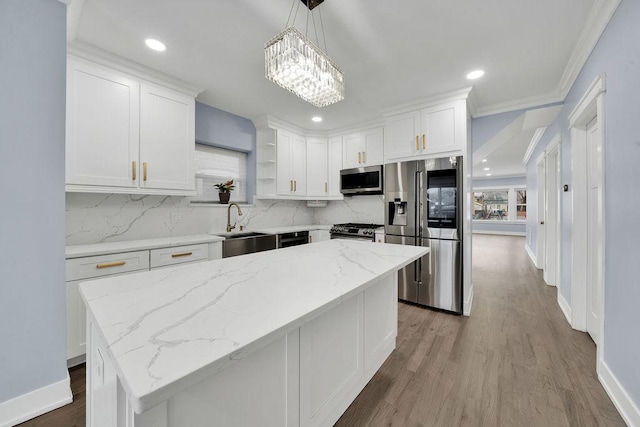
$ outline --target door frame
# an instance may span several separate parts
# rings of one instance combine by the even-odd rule
[[[538,190],[537,199],[538,204],[537,209],[536,240],[536,268],[544,270],[546,256],[545,251],[546,243],[545,221],[546,213],[546,198],[545,194],[546,184],[546,159],[543,151],[536,161],[536,166],[537,186]]]
[[[569,124],[572,141],[572,181],[573,185],[572,198],[572,269],[571,290],[572,328],[586,332],[587,320],[587,275],[586,270],[588,255],[588,223],[586,213],[588,208],[587,179],[588,175],[587,152],[587,134],[586,127],[596,116],[598,120],[598,132],[601,139],[603,148],[602,164],[603,176],[603,207],[606,199],[606,175],[604,167],[604,157],[606,153],[604,97],[606,90],[606,76],[602,74],[597,76],[575,108],[569,115]],[[605,247],[606,228],[604,226],[602,234],[603,273],[602,294],[600,299],[598,334],[600,342],[597,346],[597,361],[602,360],[604,349],[604,317],[606,278],[606,256]],[[604,225],[606,222],[604,208],[602,214]],[[601,367],[598,362],[598,372]]]
[[[561,139],[560,134],[556,134],[549,143],[545,149],[544,153],[545,159],[545,186],[544,190],[545,204],[545,241],[544,280],[548,285],[553,286],[560,287],[561,253],[561,225],[560,221],[561,203],[560,193],[561,171],[561,152],[560,147]],[[553,245],[553,258],[548,257],[552,251],[550,250]],[[551,156],[555,154],[555,161],[551,162]],[[552,197],[554,200],[554,205],[548,202]],[[554,183],[550,183],[552,175],[554,176]],[[556,207],[552,210],[548,209],[551,205]]]

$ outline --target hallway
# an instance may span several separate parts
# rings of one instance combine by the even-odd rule
[[[621,426],[625,425],[598,380],[595,371],[596,348],[587,334],[572,330],[556,303],[556,288],[547,286],[524,250],[524,237],[474,235],[473,274],[475,292],[471,318],[459,317],[432,311],[401,303],[399,310],[399,330],[396,350],[339,421],[338,426],[571,426]]]

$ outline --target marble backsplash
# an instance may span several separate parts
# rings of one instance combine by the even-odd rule
[[[73,245],[189,235],[224,232],[227,220],[227,208],[222,206],[201,206],[190,204],[191,198],[172,196],[77,193],[66,193],[66,245]],[[256,200],[253,207],[242,207],[243,215],[237,219],[238,224],[250,229],[310,224],[331,224],[347,222],[377,223],[382,224],[384,217],[382,196],[361,196],[347,198],[343,201],[331,201],[326,208],[308,208],[305,201]],[[236,211],[232,208],[232,223],[237,217]]]

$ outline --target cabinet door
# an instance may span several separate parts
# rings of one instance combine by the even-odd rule
[[[362,146],[363,148],[362,133],[354,133],[343,137],[343,165],[345,169],[358,167],[362,166]]]
[[[318,196],[322,197],[327,195],[329,186],[328,179],[328,144],[326,139],[319,139],[311,138],[307,140],[307,196]]]
[[[383,128],[376,128],[363,132],[362,163],[366,165],[378,165],[383,164]]]
[[[67,360],[83,355],[86,351],[86,316],[84,303],[79,293],[79,286],[80,280],[76,281],[66,282],[66,314],[67,336]]]
[[[195,122],[195,106],[193,98],[162,88],[143,84],[141,88],[140,147],[141,188],[156,189],[187,190],[195,190],[195,177],[194,168],[195,146],[194,132]]]
[[[134,177],[134,162],[138,162],[139,140],[139,83],[103,68],[74,58],[69,58],[67,76],[66,145],[66,184],[123,187],[137,188],[138,182]]]
[[[291,147],[293,140],[292,134],[283,130],[278,129],[276,133],[276,192],[280,195],[290,195],[293,191],[293,180],[291,176]]]
[[[341,196],[340,187],[340,174],[343,164],[343,156],[342,137],[337,137],[335,138],[329,139],[328,156],[329,156],[328,163],[328,179],[329,189],[328,196]]]
[[[384,155],[386,159],[391,159],[412,156],[421,151],[421,141],[416,140],[420,133],[420,111],[412,112],[392,117],[388,121],[385,130]]]
[[[454,104],[434,109],[423,110],[422,115],[422,130],[425,140],[425,144],[424,153],[431,154],[443,153],[457,150],[463,148],[457,146],[455,136],[455,116],[456,112]]]
[[[294,192],[293,194],[302,196],[306,195],[307,189],[307,170],[306,139],[300,135],[294,134],[291,146],[291,176],[294,182]]]

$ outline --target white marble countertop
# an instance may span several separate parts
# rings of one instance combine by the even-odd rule
[[[199,235],[195,235],[138,240],[90,244],[83,245],[67,246],[65,251],[66,259],[85,257],[90,256],[130,252],[135,251],[188,245],[218,242],[224,240],[224,238],[216,235],[204,234]]]
[[[87,305],[89,315],[106,344],[108,353],[136,412],[141,413],[285,334],[363,290],[379,277],[399,269],[427,253],[428,248],[347,240],[331,240],[301,246],[91,281],[80,285],[82,296]]]
[[[259,228],[248,230],[258,232],[269,234],[280,234],[294,232],[302,231],[321,230],[330,230],[333,225],[295,225],[293,226],[288,226],[265,228]]]

